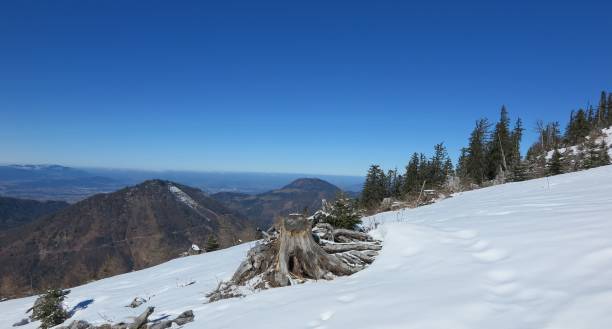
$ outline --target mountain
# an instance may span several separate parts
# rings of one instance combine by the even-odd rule
[[[194,310],[194,322],[184,328],[242,328],[257,329],[302,327],[368,329],[374,328],[573,329],[609,328],[612,321],[612,238],[612,202],[612,165],[600,168],[463,192],[432,205],[383,213],[363,219],[366,225],[377,226],[370,234],[384,240],[382,252],[367,269],[351,276],[268,290],[248,296],[204,305],[203,295],[215,289],[221,280],[230,279],[252,245],[248,243],[216,252],[173,260],[157,266],[73,288],[65,301],[69,310],[75,310],[72,320],[84,320],[99,325],[111,318],[113,322],[128,321],[142,313],[147,305],[156,307],[150,319],[173,318],[185,310]],[[24,317],[24,311],[34,304],[35,297],[0,302],[0,324],[7,328]],[[136,296],[147,298],[148,302],[136,309],[125,307]],[[39,323],[34,322],[18,328],[35,329]]]
[[[320,208],[322,199],[333,200],[338,192],[342,192],[338,187],[320,179],[314,178],[300,178],[281,188],[256,195],[228,192],[219,192],[210,196],[230,208],[243,214],[260,226],[266,228],[271,225],[278,216],[296,212],[302,212],[306,208],[310,212],[314,212]]]
[[[23,225],[38,218],[52,214],[68,206],[68,203],[61,201],[41,201],[21,199],[6,197],[0,197],[0,230],[3,230]]]
[[[207,196],[200,190],[168,181],[150,180],[136,186],[125,188],[113,193],[95,195],[66,208],[53,215],[11,230],[0,231],[0,297],[23,295],[52,286],[68,287],[90,281],[155,265],[175,257],[195,243],[203,247],[210,236],[215,236],[223,248],[254,238],[255,231],[247,218],[225,207]]]
[[[101,176],[79,169],[57,165],[8,165],[6,166],[0,166],[0,195],[21,198],[40,200],[61,200],[69,202],[76,202],[95,194],[115,191],[128,185],[124,182],[118,181],[107,177]]]
[[[229,192],[233,192],[249,194],[255,194],[262,193],[279,188],[294,180],[305,177],[305,174],[293,173],[271,173],[237,172],[171,171],[157,171],[93,168],[84,168],[88,172],[99,176],[108,177],[117,181],[125,182],[132,184],[146,180],[155,178],[174,181],[180,183],[200,188],[208,193]],[[360,192],[364,181],[364,177],[359,176],[317,175],[317,177],[333,184],[346,191]]]

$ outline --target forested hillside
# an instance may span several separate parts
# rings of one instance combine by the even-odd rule
[[[461,149],[460,155],[454,166],[443,143],[435,145],[433,154],[429,156],[423,153],[414,152],[402,173],[396,169],[385,171],[378,165],[373,165],[369,168],[360,201],[361,206],[367,209],[376,209],[385,198],[418,204],[424,200],[423,191],[434,191],[445,194],[503,183],[520,181],[597,167],[611,163],[609,153],[612,131],[606,128],[612,126],[612,94],[602,91],[597,108],[591,106],[570,112],[567,126],[562,131],[561,124],[557,121],[545,123],[541,121],[534,122],[538,135],[537,141],[529,147],[525,155],[521,154],[525,126],[520,117],[512,119],[507,108],[502,106],[498,120],[492,123],[488,118],[477,119],[474,128],[467,140],[467,146]]]

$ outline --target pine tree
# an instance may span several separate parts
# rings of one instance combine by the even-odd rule
[[[584,143],[584,159],[582,163],[581,169],[589,169],[597,167],[601,165],[600,157],[601,155],[600,146],[595,142],[595,138],[588,138]]]
[[[64,322],[68,317],[68,313],[64,307],[63,304],[65,297],[70,291],[69,290],[65,291],[61,289],[49,289],[45,294],[40,297],[40,301],[37,302],[32,309],[32,319],[41,321],[40,328],[45,329],[53,327]]]
[[[511,170],[521,162],[520,143],[521,143],[524,130],[522,120],[518,118],[511,134],[511,138],[512,146],[509,164]]]
[[[607,125],[607,96],[605,91],[602,91],[601,94],[599,103],[596,114],[596,127],[599,128],[605,128]]]
[[[487,119],[484,118],[477,121],[475,127],[470,136],[469,143],[465,160],[465,173],[470,180],[477,184],[481,184],[486,178],[486,164],[487,166],[486,150],[487,138],[489,126]]]
[[[598,158],[600,166],[609,165],[611,160],[609,154],[609,149],[604,137],[600,143],[599,148],[599,154]]]
[[[430,186],[437,188],[443,185],[446,181],[447,176],[449,173],[449,169],[448,167],[450,162],[450,170],[452,170],[452,163],[449,158],[447,151],[442,142],[434,146],[434,154],[431,159],[430,164],[430,169],[428,181],[430,182]]]
[[[547,164],[548,168],[548,174],[551,175],[556,175],[561,174],[563,173],[562,162],[562,156],[558,149],[556,148],[555,148],[551,157]]]
[[[410,161],[406,167],[406,171],[404,177],[402,188],[402,193],[404,197],[416,191],[418,183],[419,175],[419,155],[415,152],[411,157]]]
[[[500,113],[500,119],[491,134],[488,146],[487,163],[487,179],[493,179],[497,176],[500,166],[504,171],[508,171],[508,160],[508,155],[510,155],[513,148],[513,144],[510,135],[509,128],[510,120],[505,106],[502,106]]]
[[[372,209],[376,208],[385,197],[387,190],[387,180],[385,176],[384,171],[377,165],[372,165],[369,169],[366,178],[362,192],[361,197],[361,205],[367,209]]]
[[[576,156],[572,148],[566,148],[563,154],[562,155],[562,167],[565,172],[570,172],[578,170],[578,168],[580,161]]]
[[[342,192],[339,192],[336,196],[336,198],[329,211],[329,213],[322,217],[321,221],[328,223],[336,228],[342,228],[354,230],[361,222],[361,215],[356,207],[355,202]]]
[[[579,109],[574,115],[571,119],[570,124],[566,132],[566,141],[567,145],[575,145],[583,141],[586,136],[590,133],[590,128],[586,113],[583,109]]]
[[[205,248],[206,252],[210,252],[218,250],[220,246],[215,236],[211,235],[210,235],[207,241],[206,246]]]
[[[606,122],[606,126],[612,126],[612,92],[608,93],[607,107],[607,111],[606,116],[607,117]]]
[[[386,190],[385,197],[389,197],[400,198],[401,196],[401,184],[402,176],[398,174],[397,169],[392,170],[388,170],[386,177]]]
[[[528,171],[529,166],[527,162],[528,161],[519,161],[515,166],[513,169],[512,173],[513,181],[514,181],[518,182],[527,180],[529,178]]]

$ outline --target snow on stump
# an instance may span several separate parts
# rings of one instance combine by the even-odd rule
[[[208,294],[209,302],[213,302],[221,299],[243,296],[253,291],[302,283],[308,280],[332,279],[336,276],[345,276],[360,271],[373,261],[381,247],[380,241],[375,241],[368,234],[346,229],[333,229],[330,224],[320,223],[315,226],[317,242],[313,236],[312,222],[301,214],[292,214],[280,221],[280,232],[274,235],[268,236],[263,242],[259,243],[248,252],[246,260],[242,262],[230,281],[220,283],[216,290]]]

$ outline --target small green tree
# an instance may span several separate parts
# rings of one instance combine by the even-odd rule
[[[205,249],[208,252],[210,252],[218,250],[220,246],[216,238],[212,235],[208,237],[207,243]]]
[[[609,148],[604,138],[601,142],[599,146],[599,152],[600,150],[599,159],[599,165],[603,166],[605,165],[609,165],[610,163]]]
[[[355,229],[361,222],[361,215],[355,202],[344,193],[341,192],[336,195],[336,198],[329,209],[327,214],[322,217],[321,221],[328,223],[336,228]]]
[[[563,169],[562,156],[558,149],[556,148],[555,148],[551,157],[547,164],[548,168],[548,174],[551,175],[556,175],[561,174],[563,173]]]
[[[515,165],[513,169],[512,170],[512,180],[516,182],[524,181],[528,179],[529,179],[529,165],[527,161],[525,160],[523,161],[519,160]]]
[[[63,305],[63,301],[65,297],[70,291],[68,290],[64,291],[60,289],[49,289],[45,294],[41,296],[32,309],[32,319],[41,321],[40,328],[45,329],[53,327],[64,322],[69,316]]]

